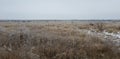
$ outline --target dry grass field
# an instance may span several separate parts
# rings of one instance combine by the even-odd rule
[[[0,22],[0,59],[120,59],[120,22],[88,22],[84,23],[80,22],[66,22],[62,21],[50,22],[42,22],[38,21],[40,22]]]

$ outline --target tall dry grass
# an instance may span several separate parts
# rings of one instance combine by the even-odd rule
[[[48,25],[39,25],[41,24],[36,25],[32,24],[32,25],[25,24],[21,24],[19,27],[15,26],[8,27],[0,25],[1,26],[0,30],[0,59],[120,59],[120,53],[118,49],[117,51],[117,47],[116,47],[111,44],[112,45],[107,44],[107,42],[96,36],[89,35],[82,31],[78,31],[78,29],[79,27],[76,28],[74,25],[70,24],[64,24],[54,25],[56,24]],[[4,29],[4,30],[1,29],[5,28]],[[12,24],[14,24],[13,22]]]

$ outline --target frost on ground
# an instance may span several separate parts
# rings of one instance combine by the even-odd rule
[[[93,31],[89,30],[87,30],[87,34],[95,36],[100,36],[105,38],[102,40],[105,40],[109,42],[109,41],[113,42],[115,46],[120,46],[120,33],[119,32],[117,33],[110,33],[106,31],[100,32]]]
[[[4,22],[0,23],[0,59],[120,59],[120,35],[119,26],[115,26],[115,25],[112,27],[108,26],[109,23],[108,23],[103,26],[103,24],[94,24],[84,23],[86,24],[81,23],[59,22],[48,22],[50,23],[44,22],[45,23],[37,22],[18,22],[20,23],[12,22]]]

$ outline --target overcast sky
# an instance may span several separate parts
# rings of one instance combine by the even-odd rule
[[[0,19],[120,19],[120,0],[0,0]]]

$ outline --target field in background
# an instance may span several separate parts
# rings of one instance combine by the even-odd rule
[[[0,21],[0,59],[120,59],[120,21],[17,21],[13,20],[15,21]]]

